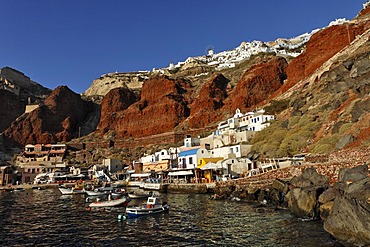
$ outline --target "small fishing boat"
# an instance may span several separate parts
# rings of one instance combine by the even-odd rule
[[[17,188],[16,188],[12,190],[12,192],[16,192],[25,191],[25,189],[21,187]]]
[[[126,190],[122,188],[123,189],[116,189],[111,192],[111,196],[114,198],[118,197],[127,196],[127,194]],[[132,199],[131,196],[130,198]]]
[[[84,194],[85,192],[85,188],[84,190],[83,184],[79,183],[77,185],[76,183],[74,187],[70,187],[62,186],[58,187],[59,191],[63,194],[62,195],[81,194]]]
[[[153,195],[153,192],[144,193],[130,192],[129,191],[128,196],[132,199],[145,199]]]
[[[100,187],[90,190],[85,190],[86,194],[89,196],[98,196],[109,195],[113,190],[113,188],[111,184],[108,187],[105,183],[102,187]]]
[[[73,193],[72,188],[68,188],[60,187],[58,188],[62,195],[72,195]]]
[[[108,199],[108,200],[104,201],[97,201],[89,204],[88,208],[99,207],[112,207],[127,206],[131,199],[128,197],[124,197],[110,200],[110,195]]]
[[[88,196],[98,196],[109,195],[110,191],[106,190],[105,191],[96,189],[94,190],[87,190],[85,191]]]
[[[148,197],[147,203],[143,205],[126,207],[126,214],[130,217],[138,217],[143,216],[152,215],[165,212],[169,212],[168,211],[170,207],[166,202],[162,203],[162,204],[158,202],[156,197]]]

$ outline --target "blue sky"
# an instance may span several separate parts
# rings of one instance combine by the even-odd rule
[[[91,84],[93,80],[106,73],[113,72],[126,72],[166,67],[171,62],[183,61],[190,56],[204,55],[207,47],[211,46],[218,52],[235,48],[243,41],[250,41],[254,40],[271,41],[279,37],[290,38],[327,25],[330,21],[340,18],[352,19],[360,11],[365,0],[286,0],[282,1],[216,0],[212,1],[198,0],[177,1],[171,0],[156,1],[151,0],[25,0],[0,0],[1,11],[0,18],[0,67],[8,66],[23,72],[33,80],[49,88],[53,89],[60,85],[66,85],[77,93],[83,93]]]

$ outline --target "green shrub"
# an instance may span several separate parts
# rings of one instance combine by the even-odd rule
[[[317,154],[326,154],[334,150],[336,145],[336,144],[340,138],[340,135],[338,134],[334,134],[336,135],[325,136],[327,137],[322,138],[315,144],[311,147],[311,152]]]
[[[348,132],[352,126],[352,123],[345,123],[341,125],[339,129],[339,134],[342,135]]]
[[[289,119],[288,129],[292,129],[299,121],[301,117],[299,116],[294,116]]]
[[[289,107],[289,100],[284,100],[276,101],[278,100],[273,100],[269,103],[271,104],[267,106],[263,109],[267,112],[266,113],[270,114],[275,115],[283,111]]]

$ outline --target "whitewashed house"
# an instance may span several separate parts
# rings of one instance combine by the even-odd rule
[[[210,148],[218,148],[226,145],[235,144],[246,141],[252,136],[255,131],[259,131],[270,125],[270,121],[274,119],[274,115],[268,115],[264,114],[264,109],[256,112],[247,112],[246,114],[242,114],[238,108],[233,117],[230,118],[219,123],[216,131],[213,134],[211,141],[210,136],[205,138],[201,140],[201,145],[209,144]]]
[[[229,158],[231,159],[225,159],[221,162],[223,167],[226,167],[229,175],[236,175],[245,174],[249,172],[250,170],[254,169],[254,165],[252,161],[247,158],[237,158],[239,159],[233,158]]]
[[[218,147],[220,148],[215,148],[212,150],[211,151],[212,157],[223,157],[224,159],[233,158],[239,158],[243,156],[246,156],[250,150],[252,146],[252,145],[235,144],[237,145]]]
[[[195,169],[196,166],[197,168],[198,161],[199,159],[204,158],[211,158],[211,154],[210,153],[207,149],[199,147],[199,148],[190,149],[186,150],[180,152],[178,156],[178,165],[177,169]]]

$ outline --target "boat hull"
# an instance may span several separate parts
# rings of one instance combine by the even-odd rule
[[[153,208],[138,207],[138,206],[131,207],[127,207],[126,210],[126,214],[130,217],[132,218],[145,216],[158,214],[161,213],[168,212],[170,207],[170,206],[166,204],[167,205],[157,205]]]
[[[109,195],[109,191],[85,191],[88,196],[98,196]]]
[[[122,198],[120,198],[115,200],[101,201],[96,202],[89,204],[89,207],[93,208],[94,207],[114,207],[127,206],[130,200],[130,198],[126,197]]]
[[[150,196],[152,196],[152,193],[143,194],[129,193],[128,196],[132,199],[146,199]]]
[[[72,195],[73,194],[73,190],[70,188],[58,188],[62,195]]]

